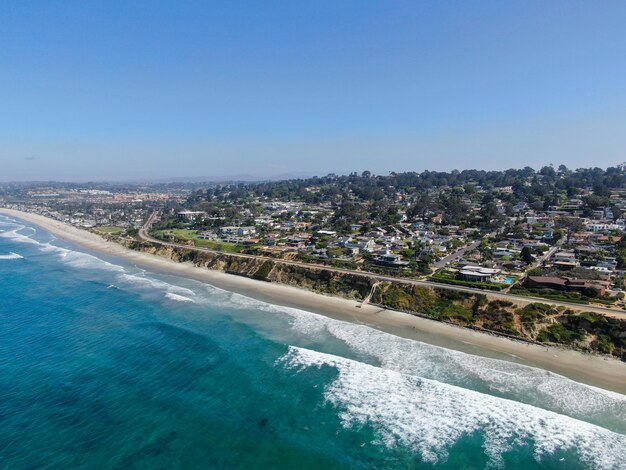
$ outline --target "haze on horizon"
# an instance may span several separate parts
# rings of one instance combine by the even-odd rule
[[[616,165],[626,161],[626,3],[615,1],[596,3],[572,1],[486,2],[291,2],[103,2],[5,2],[0,5],[0,181],[55,180],[141,180],[173,177],[344,173],[367,170],[377,173],[475,168],[496,169],[564,164],[571,168]]]

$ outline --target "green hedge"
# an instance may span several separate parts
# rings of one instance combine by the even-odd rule
[[[433,275],[429,280],[433,282],[468,287],[490,290],[499,291],[505,289],[506,287],[505,285],[493,283],[483,283],[479,282],[463,281],[454,279],[440,278]]]

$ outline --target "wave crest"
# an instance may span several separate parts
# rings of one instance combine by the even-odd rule
[[[626,459],[626,437],[586,422],[528,405],[427,379],[416,377],[327,354],[291,346],[288,351],[278,362],[289,369],[300,370],[313,367],[329,366],[337,370],[338,375],[324,390],[325,400],[340,410],[339,415],[345,428],[372,427],[379,443],[391,448],[398,446],[406,447],[418,453],[425,462],[434,463],[446,460],[448,449],[461,439],[479,431],[484,437],[483,449],[494,465],[503,466],[503,454],[516,447],[531,446],[537,461],[560,450],[576,450],[579,458],[587,464],[597,468],[619,468]]]

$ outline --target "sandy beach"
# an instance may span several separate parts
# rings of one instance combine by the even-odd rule
[[[274,304],[298,308],[328,316],[337,319],[364,324],[400,336],[474,354],[508,360],[552,371],[578,381],[626,394],[626,364],[614,359],[558,348],[540,346],[512,340],[369,305],[360,306],[358,302],[319,294],[289,286],[264,282],[211,270],[195,267],[189,263],[179,263],[157,256],[130,250],[112,242],[107,241],[97,235],[40,215],[1,208],[0,213],[24,220],[40,227],[61,238],[95,252],[120,257],[142,268],[190,278]]]

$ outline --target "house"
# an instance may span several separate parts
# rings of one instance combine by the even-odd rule
[[[592,271],[594,271],[598,276],[600,280],[606,281],[610,280],[611,276],[612,270],[606,267],[602,266],[592,266],[590,267],[586,267],[585,269]]]
[[[224,235],[230,235],[247,236],[252,235],[256,233],[255,227],[251,226],[240,227],[236,226],[225,226],[220,229],[220,232]]]
[[[319,230],[317,233],[320,235],[325,235],[333,237],[337,235],[337,233],[336,231],[328,230]]]
[[[362,240],[350,241],[344,244],[344,247],[351,250],[356,250],[356,254],[360,251],[370,252],[370,253],[374,251],[375,243],[372,239],[368,239],[366,240]]]
[[[205,239],[209,240],[211,239],[215,239],[216,237],[215,233],[208,231],[202,231],[204,232],[200,232],[197,236],[197,238],[201,239]]]
[[[595,221],[597,222],[586,223],[586,230],[596,232],[603,231],[607,231],[624,230],[624,223],[616,223],[610,224],[606,223],[602,223]]]
[[[278,242],[280,238],[279,234],[271,233],[267,235],[266,235],[264,239],[263,240],[263,244],[266,246],[275,246]]]
[[[516,204],[513,206],[513,211],[516,212],[521,212],[527,209],[527,205],[525,202],[521,202]]]
[[[304,238],[298,235],[293,235],[289,237],[288,237],[286,245],[293,248],[302,249],[306,247],[308,240],[308,238]]]
[[[567,269],[571,269],[580,265],[579,261],[577,260],[574,252],[562,251],[553,254],[553,261],[554,265],[560,268]]]
[[[399,268],[408,266],[409,262],[402,260],[403,256],[398,254],[394,254],[388,251],[385,252],[385,253],[375,258],[374,260],[377,264],[388,267],[394,267]]]
[[[598,261],[597,266],[601,267],[605,267],[612,271],[616,269],[617,269],[617,265],[618,263],[616,257],[612,257],[606,256],[603,261]]]
[[[459,272],[459,279],[461,280],[473,282],[488,282],[492,281],[494,275],[498,274],[500,271],[499,269],[482,267],[483,266],[468,265],[470,266],[464,266]]]
[[[598,296],[604,295],[606,291],[606,286],[598,281],[579,279],[574,279],[565,277],[545,276],[528,276],[525,281],[525,286],[532,288],[544,288],[565,291],[573,291],[582,292],[588,289],[594,290]]]
[[[198,220],[202,220],[207,214],[203,211],[179,211],[177,215],[178,220],[182,222],[193,222]]]
[[[314,249],[309,256],[321,259],[327,259],[328,257],[327,251],[324,247],[323,249]]]
[[[592,212],[594,220],[595,219],[603,219],[604,217],[605,211],[604,213],[604,208],[599,208],[601,209],[595,210]]]
[[[496,192],[508,194],[512,194],[513,193],[513,189],[512,186],[506,186],[502,187],[498,187],[494,188],[495,193]]]
[[[348,255],[352,257],[357,256],[359,253],[359,248],[357,247],[347,247]]]
[[[513,256],[513,252],[504,249],[500,249],[496,251],[495,251],[493,255],[496,257],[500,257],[501,258],[505,257],[509,257],[509,258]]]

